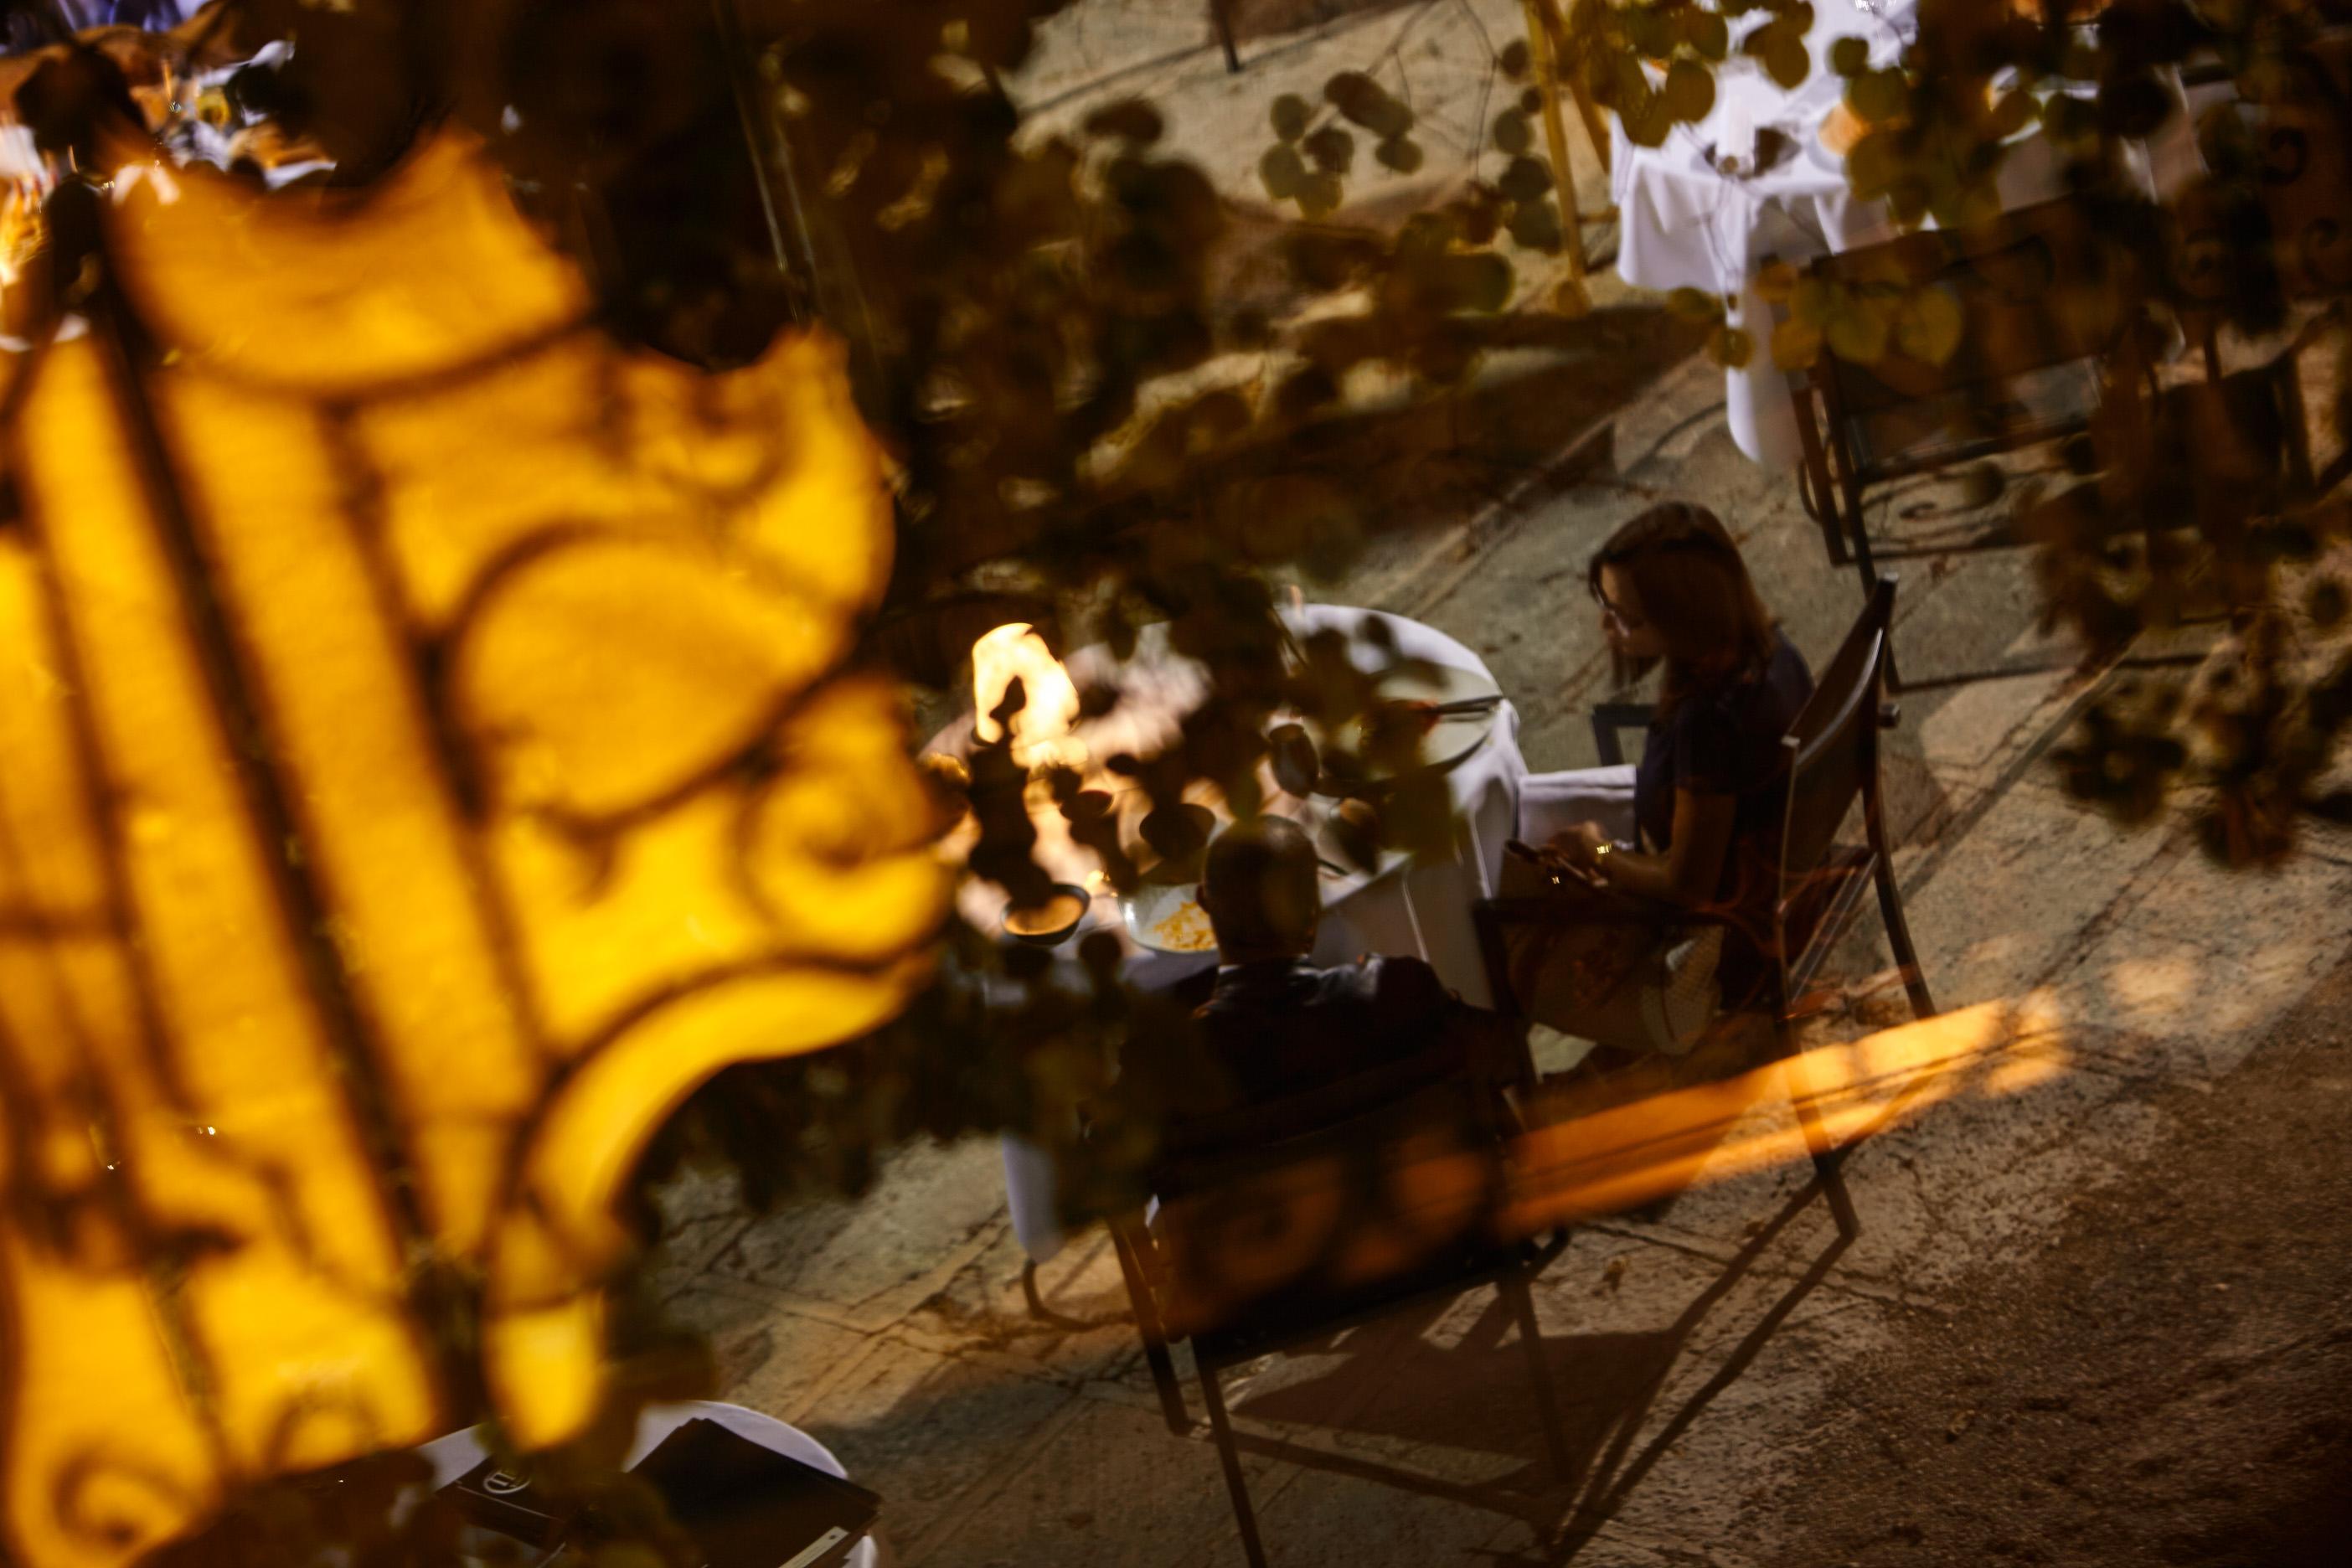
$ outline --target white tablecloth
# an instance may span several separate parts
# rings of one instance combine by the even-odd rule
[[[783,1422],[741,1406],[709,1401],[686,1401],[649,1405],[640,1416],[635,1437],[624,1461],[624,1468],[636,1465],[671,1433],[697,1417],[711,1419],[747,1439],[839,1479],[849,1479],[836,1458],[814,1438]],[[432,1486],[437,1489],[461,1478],[482,1461],[488,1452],[471,1427],[432,1441],[416,1450],[432,1464]],[[855,1546],[846,1561],[850,1568],[877,1568],[882,1558],[877,1540],[871,1535]]]
[[[1429,962],[1443,981],[1470,1002],[1485,1005],[1492,1001],[1469,912],[1474,900],[1492,894],[1500,869],[1504,844],[1516,831],[1520,787],[1528,770],[1517,742],[1518,717],[1507,700],[1496,709],[1486,741],[1447,773],[1458,827],[1452,854],[1402,861],[1376,875],[1326,882],[1326,909],[1313,961],[1336,965],[1366,954],[1417,954]],[[1355,628],[1371,616],[1387,626],[1396,653],[1387,655],[1359,637],[1351,639],[1350,657],[1360,668],[1377,669],[1394,658],[1415,658],[1492,677],[1478,656],[1456,639],[1424,625],[1386,613],[1312,605],[1285,616],[1299,636],[1328,627]],[[1003,1139],[1003,1154],[1012,1219],[1017,1237],[1031,1258],[1043,1263],[1065,1245],[1055,1215],[1055,1174],[1046,1152],[1023,1139]],[[1214,954],[1177,955],[1131,950],[1122,973],[1130,984],[1168,987],[1213,966]],[[1097,914],[1116,906],[1108,897],[1097,900]],[[1075,966],[1074,945],[1057,951]]]
[[[1864,38],[1875,64],[1888,64],[1913,31],[1913,0],[1879,0],[1875,15],[1853,0],[1815,0],[1815,22],[1806,39],[1813,70],[1793,93],[1781,89],[1757,63],[1734,53],[1717,71],[1717,103],[1705,121],[1675,129],[1658,149],[1635,148],[1612,120],[1612,195],[1621,213],[1619,275],[1638,288],[1693,288],[1727,298],[1727,323],[1749,332],[1756,348],[1747,366],[1727,371],[1727,419],[1735,442],[1749,458],[1774,466],[1796,463],[1801,449],[1786,378],[1769,353],[1773,315],[1754,288],[1759,267],[1775,258],[1801,267],[1822,256],[1892,237],[1895,230],[1882,203],[1853,198],[1840,158],[1822,147],[1816,132],[1844,88],[1828,64],[1832,46],[1843,36]],[[2063,193],[2063,162],[2038,133],[2011,146],[1996,182],[2003,206],[2015,207],[2053,198]],[[2155,191],[2173,190],[2195,167],[2194,132],[2189,115],[2177,111],[2149,145],[2128,153],[2145,186]],[[1797,143],[1793,155],[1759,177],[1729,179],[1709,163],[1706,149],[1749,162],[1756,127],[1780,126]]]

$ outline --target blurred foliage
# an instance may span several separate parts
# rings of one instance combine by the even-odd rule
[[[1099,845],[1115,882],[1168,849],[1185,789],[1202,780],[1250,810],[1276,708],[1344,716],[1370,689],[1339,657],[1290,660],[1263,572],[1288,563],[1328,570],[1346,559],[1378,505],[1374,477],[1292,439],[1342,406],[1350,377],[1369,366],[1423,387],[1459,382],[1512,292],[1510,265],[1419,220],[1398,232],[1305,226],[1280,247],[1293,298],[1356,297],[1362,309],[1278,321],[1218,294],[1229,211],[1199,169],[1160,153],[1160,114],[1139,101],[1106,104],[1066,134],[1026,134],[1003,84],[1059,0],[951,0],[887,7],[822,0],[236,0],[152,46],[148,55],[246,58],[268,42],[292,45],[286,62],[234,79],[236,104],[334,163],[326,184],[365,186],[403,158],[428,128],[457,121],[499,161],[518,205],[581,265],[611,331],[714,371],[752,362],[788,322],[819,319],[851,341],[863,411],[891,459],[898,529],[896,580],[868,650],[916,683],[952,689],[971,636],[1002,619],[1036,619],[1058,647],[1098,638],[1129,651],[1146,625],[1206,668],[1215,694],[1161,757],[1105,759],[1151,799],[1142,843],[1118,843],[1096,818],[1088,792],[1064,790],[1063,811]],[[1094,1005],[1068,1017],[1029,959],[957,935],[935,1010],[877,1042],[839,1096],[803,1065],[735,1075],[696,1106],[723,1119],[762,1105],[774,1136],[703,1138],[764,1163],[746,1176],[756,1196],[864,1178],[866,1151],[908,1134],[1018,1125],[1070,1142],[1065,1088],[1106,1072],[1120,1029]],[[21,62],[17,107],[56,149],[85,142],[107,112],[178,112],[137,87],[172,76],[137,50],[76,53],[64,44]],[[998,748],[981,748],[949,807],[971,806],[982,833],[971,863],[1018,897],[1036,893],[1024,776]],[[1359,130],[1391,168],[1413,163],[1410,113],[1360,78],[1336,90],[1332,123],[1301,128],[1317,166],[1346,167]],[[1389,813],[1393,833],[1429,839],[1443,825],[1412,802]],[[823,1113],[832,1152],[806,1153],[794,1115]],[[931,1053],[949,1043],[975,1065],[943,1075]],[[961,1090],[903,1096],[892,1086],[916,1080]]]
[[[236,0],[217,15],[242,50],[290,38],[292,61],[241,90],[277,122],[336,160],[335,181],[364,184],[438,122],[467,125],[505,166],[517,201],[593,279],[612,330],[707,367],[748,363],[787,321],[820,318],[854,343],[865,413],[895,465],[898,575],[869,647],[913,682],[949,689],[972,637],[1003,620],[1035,620],[1060,648],[1097,638],[1124,654],[1150,624],[1206,668],[1216,694],[1164,756],[1112,764],[1150,794],[1163,842],[1186,785],[1205,779],[1246,807],[1269,760],[1294,780],[1331,760],[1273,754],[1266,729],[1280,709],[1341,718],[1367,695],[1331,651],[1286,649],[1262,571],[1340,563],[1381,509],[1360,470],[1317,458],[1312,432],[1368,371],[1423,393],[1461,382],[1523,294],[1521,264],[1568,246],[1538,120],[1547,106],[1525,42],[1497,40],[1495,71],[1510,86],[1473,167],[1392,226],[1349,220],[1354,182],[1427,174],[1416,111],[1369,68],[1335,73],[1317,98],[1275,96],[1255,175],[1267,200],[1297,217],[1280,243],[1292,297],[1348,307],[1281,312],[1225,290],[1235,213],[1199,168],[1165,152],[1162,110],[1138,100],[1108,103],[1066,132],[1029,127],[1005,87],[1063,0]],[[2286,410],[2252,381],[2208,389],[2178,374],[2210,333],[2342,350],[2340,250],[2347,88],[2312,65],[2329,9],[2303,0],[2122,0],[2103,8],[1922,0],[1916,39],[1890,58],[1846,43],[1830,55],[1859,132],[1845,165],[1857,196],[1885,200],[1902,226],[1967,226],[1999,211],[1998,177],[2023,132],[2049,138],[2103,244],[2078,288],[2122,321],[2106,413],[2059,478],[2011,490],[2055,625],[2105,658],[2139,636],[2219,616],[2232,634],[2228,655],[2189,682],[2153,674],[2099,697],[2063,762],[2072,789],[2134,821],[2188,799],[2215,852],[2242,862],[2288,853],[2300,820],[2352,818],[2335,761],[2352,707],[2341,502],[2295,487]],[[1136,1034],[1181,1026],[1169,1004],[1120,992],[1096,951],[1083,991],[1046,985],[1041,955],[957,928],[934,994],[858,1050],[725,1074],[677,1125],[649,1175],[698,1150],[729,1154],[755,1201],[870,1181],[878,1152],[905,1136],[1019,1128],[1074,1159],[1080,1207],[1128,1191],[1150,1131],[1113,1129],[1082,1151],[1072,1117]],[[1615,116],[1637,147],[1704,119],[1727,65],[1798,87],[1811,71],[1809,3],[1540,1],[1567,91]],[[1690,290],[1670,300],[1723,363],[1948,363],[1969,330],[1952,299],[1895,277],[1832,286],[1779,267],[1759,281],[1776,320],[1729,326],[1722,299]],[[940,785],[981,827],[972,862],[1017,896],[1036,893],[1026,778],[999,746]],[[2194,127],[2210,173],[2161,206],[2132,177],[2134,149],[2183,111],[2167,84],[2182,65],[2218,68],[2239,97]],[[1156,847],[1106,838],[1097,793],[1051,779],[1055,803],[1123,881]],[[1391,842],[1415,843],[1438,829],[1409,792],[1370,815]],[[2352,415],[2352,382],[2341,369],[2321,412],[2341,433]]]
[[[1232,207],[1197,167],[1165,153],[1162,111],[1137,100],[1106,103],[1068,132],[1028,131],[1005,87],[1063,0],[728,0],[687,7],[651,0],[237,0],[210,16],[244,50],[290,39],[291,62],[241,91],[361,184],[401,156],[425,125],[460,121],[505,164],[517,200],[593,279],[614,330],[706,366],[745,363],[790,320],[821,317],[856,345],[864,409],[896,465],[898,577],[871,646],[918,683],[951,689],[971,637],[1003,619],[1036,620],[1058,647],[1097,638],[1124,653],[1150,623],[1206,668],[1217,693],[1167,756],[1115,763],[1150,793],[1162,824],[1195,779],[1253,802],[1277,709],[1336,711],[1363,699],[1329,663],[1286,659],[1262,569],[1339,563],[1381,508],[1349,465],[1316,462],[1309,433],[1367,367],[1426,391],[1460,382],[1522,291],[1517,262],[1567,245],[1540,128],[1545,92],[1525,40],[1498,40],[1494,70],[1508,89],[1474,166],[1392,227],[1344,221],[1352,182],[1423,169],[1415,110],[1371,68],[1335,73],[1317,98],[1274,96],[1257,174],[1266,197],[1299,216],[1280,245],[1292,297],[1349,305],[1281,314],[1227,297],[1218,262],[1235,241]],[[1924,0],[1916,41],[1891,58],[1856,39],[1830,49],[1860,133],[1846,163],[1858,195],[1885,198],[1901,224],[1969,225],[1997,210],[1996,180],[2019,132],[2038,127],[2067,153],[2071,186],[2124,265],[2084,284],[2111,290],[2157,256],[2180,264],[2115,307],[2152,341],[2220,323],[2255,333],[2288,324],[2302,277],[2246,213],[2276,184],[2280,129],[2323,140],[2344,105],[2303,59],[2326,18],[2315,5],[2124,0],[2097,12]],[[2329,512],[2280,491],[2274,516],[2250,518],[2261,486],[2146,481],[2155,421],[2200,416],[2258,468],[2263,434],[2231,411],[2180,412],[2193,395],[2162,387],[2124,398],[2075,467],[2088,495],[2020,486],[2021,527],[2039,541],[2050,616],[2107,654],[2137,629],[2216,609],[2251,626],[2285,620],[2276,531],[2325,540]],[[1752,68],[1793,89],[1809,75],[1809,3],[1538,1],[1565,93],[1614,115],[1638,147],[1709,113],[1717,69]],[[1758,281],[1777,320],[1730,326],[1721,299],[1686,289],[1669,301],[1726,364],[1948,360],[1968,327],[1950,297],[1894,278],[1831,286],[1780,266]],[[1098,1072],[1104,1036],[970,1001],[971,1125],[1058,1126],[1055,1083]],[[753,1188],[862,1179],[870,1149],[908,1131],[953,1131],[956,1114],[889,1088],[923,1075],[873,1064],[845,1100],[814,1063],[771,1107],[842,1102],[850,1120],[807,1134],[838,1145],[782,1155]],[[2165,73],[2200,60],[2228,71],[2246,105],[2197,127],[2215,173],[2168,213],[2130,180],[2127,149],[2179,111]],[[982,829],[973,862],[1020,896],[1037,892],[1023,777],[983,751],[961,785]],[[2186,710],[2142,706],[2086,731],[2078,788],[2144,815],[2157,732]],[[2300,740],[2246,720],[2214,764],[2224,792],[2283,786],[2284,757],[2329,754],[2334,707],[2296,699]],[[1107,837],[1089,792],[1066,789],[1063,815],[1095,835],[1118,881],[1154,850]],[[1011,977],[986,943],[964,944],[973,996]],[[2237,814],[2287,824],[2321,799],[2298,784],[2295,807]],[[1408,803],[1383,829],[1404,841],[1430,832]],[[2183,496],[2214,498],[2220,511],[2144,512]],[[2180,206],[2219,215],[2183,239]],[[2190,747],[2167,781],[2204,775]],[[2211,443],[2168,456],[2210,469]],[[2281,832],[2216,836],[2276,849]]]

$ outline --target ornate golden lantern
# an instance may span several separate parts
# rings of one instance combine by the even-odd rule
[[[721,1065],[835,1044],[889,1018],[921,981],[947,890],[890,688],[839,669],[889,564],[889,514],[832,344],[803,336],[741,373],[710,377],[609,341],[572,273],[527,229],[472,148],[445,137],[366,195],[267,196],[200,174],[85,202],[101,265],[84,275],[88,327],[17,359],[4,433],[14,516],[0,536],[0,1413],[7,1552],[27,1567],[121,1562],[196,1521],[235,1483],[424,1440],[471,1415],[478,1389],[526,1448],[582,1431],[603,1394],[600,1283],[625,1248],[610,1201],[660,1119]]]

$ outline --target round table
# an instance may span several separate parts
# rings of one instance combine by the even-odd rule
[[[1323,916],[1313,962],[1336,965],[1370,953],[1419,955],[1466,1001],[1484,1005],[1493,1001],[1470,912],[1473,902],[1495,892],[1506,843],[1517,831],[1519,795],[1528,769],[1517,742],[1518,716],[1507,699],[1495,708],[1485,742],[1446,771],[1457,826],[1450,854],[1416,857],[1391,855],[1375,874],[1325,879]],[[1349,658],[1364,671],[1378,670],[1396,659],[1419,659],[1493,679],[1483,660],[1459,640],[1425,625],[1383,612],[1329,605],[1307,605],[1285,612],[1284,619],[1297,637],[1336,628],[1349,634]],[[1055,1215],[1055,1173],[1049,1154],[1027,1140],[1008,1136],[1002,1142],[1014,1235],[1034,1262],[1055,1257],[1065,1243]],[[1107,889],[1097,893],[1089,915],[1094,927],[1118,933],[1124,947],[1122,979],[1147,989],[1167,988],[1215,965],[1215,953],[1171,954],[1143,948],[1128,938],[1116,899]],[[1150,689],[1197,701],[1203,689],[1197,677],[1154,668],[1158,661],[1139,655],[1140,677]],[[1079,649],[1066,661],[1075,679],[1134,668],[1114,665],[1104,649]],[[966,920],[992,921],[1003,895],[991,887],[967,888],[962,906]],[[1056,970],[1081,984],[1074,941],[1055,950]],[[931,749],[953,750],[968,740],[968,721],[942,732]],[[1385,626],[1392,654],[1360,634],[1372,621]],[[1083,883],[1085,868],[1075,860],[1047,868]],[[1157,722],[1149,713],[1126,721],[1150,728]]]
[[[1717,70],[1717,100],[1708,116],[1694,124],[1675,126],[1658,148],[1636,148],[1612,119],[1612,193],[1621,216],[1618,272],[1629,284],[1659,290],[1690,288],[1727,299],[1727,324],[1749,331],[1757,347],[1747,366],[1727,370],[1727,416],[1734,440],[1749,458],[1776,465],[1795,462],[1801,451],[1785,382],[1769,354],[1770,311],[1754,290],[1758,268],[1769,258],[1799,263],[1893,235],[1883,203],[1854,200],[1840,161],[1821,145],[1816,132],[1843,93],[1843,82],[1828,65],[1831,47],[1839,37],[1861,37],[1870,44],[1874,64],[1885,65],[1899,50],[1914,0],[1889,0],[1874,13],[1853,0],[1816,0],[1814,23],[1805,40],[1812,69],[1794,91],[1780,88],[1755,59],[1732,52]],[[1748,162],[1756,129],[1781,127],[1796,142],[1793,153],[1770,171],[1746,178],[1727,177],[1708,162],[1708,149]]]
[[[841,1479],[849,1479],[837,1459],[814,1437],[775,1418],[741,1406],[711,1401],[684,1401],[648,1405],[641,1415],[632,1445],[624,1461],[624,1468],[635,1466],[673,1432],[695,1418],[709,1418],[751,1441]],[[458,1479],[482,1462],[488,1453],[472,1427],[425,1443],[417,1450],[432,1466],[432,1486],[436,1489]],[[876,1535],[870,1534],[854,1547],[845,1561],[849,1568],[878,1568],[887,1559]]]
[[[1843,36],[1864,38],[1875,66],[1890,64],[1914,31],[1915,0],[1815,0],[1815,20],[1805,39],[1811,71],[1795,90],[1781,89],[1754,60],[1733,52],[1717,69],[1716,105],[1701,121],[1675,127],[1658,148],[1636,148],[1612,120],[1612,192],[1622,216],[1618,271],[1626,282],[1650,289],[1695,289],[1727,300],[1727,324],[1747,331],[1755,346],[1747,365],[1727,370],[1726,419],[1739,450],[1758,462],[1786,466],[1799,461],[1801,447],[1786,375],[1773,364],[1769,345],[1775,317],[1755,285],[1760,265],[1773,258],[1801,267],[1822,256],[1893,237],[1895,230],[1883,202],[1854,198],[1841,158],[1822,146],[1817,132],[1844,89],[1828,62],[1832,46]],[[2014,208],[2063,195],[2063,161],[2038,132],[2012,144],[1996,179],[2002,205]],[[2179,110],[2147,145],[2128,150],[2138,179],[2152,194],[2176,189],[2197,167],[2192,120]],[[1796,142],[1790,156],[1760,175],[1728,177],[1709,162],[1708,149],[1748,162],[1756,129],[1780,127]]]

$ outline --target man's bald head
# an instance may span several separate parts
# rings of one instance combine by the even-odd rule
[[[1295,824],[1282,817],[1260,817],[1231,827],[1214,840],[1208,850],[1201,898],[1214,930],[1222,956],[1228,962],[1306,955],[1314,944],[1320,911],[1318,858],[1310,838]]]

